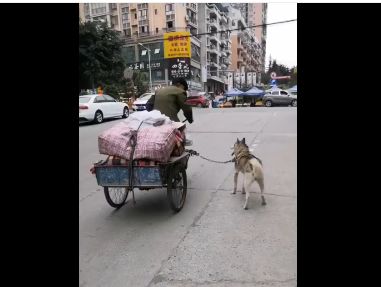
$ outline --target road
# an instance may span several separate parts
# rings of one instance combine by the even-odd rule
[[[111,287],[132,286],[136,287],[225,286],[276,286],[283,287],[296,286],[297,247],[297,109],[290,107],[215,109],[194,109],[195,123],[186,126],[193,141],[192,148],[205,157],[219,161],[231,160],[231,148],[237,138],[244,137],[256,156],[262,159],[264,165],[266,206],[261,206],[258,184],[253,184],[248,211],[242,208],[245,196],[239,192],[232,196],[234,167],[232,163],[225,164],[213,163],[197,157],[190,157],[187,171],[188,181],[188,195],[182,212],[174,214],[168,206],[165,190],[135,191],[137,205],[133,206],[130,196],[126,205],[116,211],[107,204],[102,190],[96,183],[96,179],[89,171],[93,163],[106,157],[98,153],[97,138],[99,133],[122,120],[115,120],[96,125],[82,125],[79,129],[79,286],[106,286]],[[241,190],[243,178],[239,177],[237,190]]]

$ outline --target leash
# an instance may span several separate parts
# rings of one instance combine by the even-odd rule
[[[188,150],[186,149],[185,151],[190,153],[191,156],[199,156],[199,157],[208,161],[216,163],[220,163],[224,164],[227,163],[236,161],[234,159],[234,158],[230,160],[226,161],[218,161],[212,160],[202,156],[196,151],[192,150]]]

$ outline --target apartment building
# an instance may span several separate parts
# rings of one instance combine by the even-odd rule
[[[242,17],[248,26],[251,27],[257,25],[261,25],[267,23],[267,11],[268,3],[234,3],[230,5],[236,9],[240,11]],[[266,25],[262,27],[256,27],[251,29],[254,34],[255,38],[257,42],[260,46],[261,52],[259,60],[258,58],[260,72],[264,73],[265,67],[266,42],[266,38],[267,32]],[[261,73],[257,74],[260,76]]]
[[[231,63],[231,44],[230,35],[227,30],[229,29],[230,21],[228,14],[228,9],[218,3],[198,3],[198,30],[201,35],[199,37],[201,41],[201,61],[203,73],[204,90],[208,92],[219,92],[227,89],[227,78],[226,71]]]
[[[144,46],[150,50],[152,80],[154,89],[169,84],[168,71],[164,57],[164,47],[163,43],[164,33],[176,31],[188,31],[192,34],[198,34],[198,25],[197,21],[198,5],[193,3],[118,3],[114,4],[98,3],[79,3],[80,17],[84,17],[83,21],[102,21],[107,23],[109,27],[121,33],[121,37],[125,40],[125,45],[122,50],[127,66],[135,70],[140,70],[145,73],[148,73],[148,51]],[[188,83],[190,89],[195,90],[202,91],[204,87],[201,81],[201,41],[196,37],[191,37],[191,47],[192,51],[191,66],[191,78]]]
[[[232,20],[231,29],[239,29],[232,32],[231,38],[232,44],[232,62],[228,69],[233,72],[228,74],[229,82],[229,87],[233,86],[238,88],[249,87],[260,83],[261,79],[261,73],[264,72],[264,58],[262,44],[255,34],[255,29],[249,28],[250,27],[247,23],[247,18],[252,23],[253,20],[249,17],[250,13],[248,11],[248,4],[237,4],[239,9],[233,7],[233,4],[228,7],[230,16]]]

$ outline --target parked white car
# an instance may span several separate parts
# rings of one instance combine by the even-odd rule
[[[129,116],[129,112],[128,105],[125,103],[116,101],[115,99],[110,96],[104,94],[100,95],[96,94],[97,95],[84,95],[79,97],[79,121],[93,121],[97,123],[101,123],[105,118],[121,117],[126,118]]]
[[[148,92],[143,94],[133,102],[132,107],[133,111],[142,111],[146,110],[146,105],[148,101],[154,93]]]

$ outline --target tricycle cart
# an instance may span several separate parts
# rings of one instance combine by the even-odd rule
[[[150,165],[139,165],[137,160],[128,165],[109,165],[105,162],[97,163],[94,167],[98,185],[103,186],[105,196],[108,203],[115,208],[119,208],[124,205],[130,191],[132,191],[133,197],[133,202],[135,205],[134,188],[138,188],[141,190],[145,190],[157,188],[167,188],[167,195],[171,208],[176,212],[181,210],[185,202],[187,191],[187,178],[186,171],[189,157],[191,153],[186,151],[177,157],[171,157],[168,162]]]

